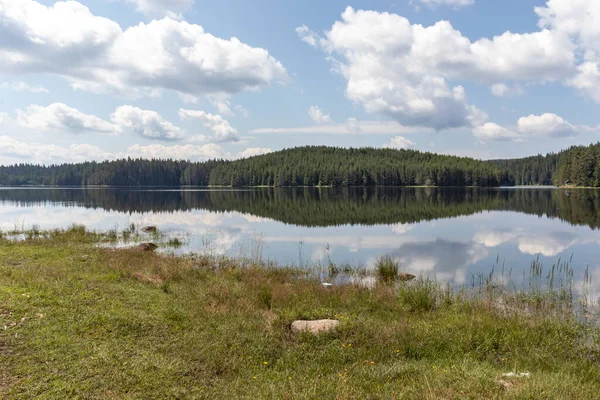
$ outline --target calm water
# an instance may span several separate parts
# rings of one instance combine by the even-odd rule
[[[547,268],[561,259],[572,259],[576,280],[581,279],[586,265],[600,282],[600,191],[544,188],[510,189],[287,189],[227,190],[184,190],[36,188],[0,188],[0,228],[4,231],[36,225],[43,229],[68,226],[76,222],[96,230],[123,229],[134,222],[137,226],[155,225],[169,236],[184,237],[186,245],[178,251],[250,256],[296,265],[326,265],[330,261],[369,268],[382,254],[391,254],[399,259],[404,271],[429,274],[458,283],[469,283],[474,274],[489,272],[494,265],[504,263],[506,271],[513,270],[513,277],[529,270],[530,263],[537,257]]]

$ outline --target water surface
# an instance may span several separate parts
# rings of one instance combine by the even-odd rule
[[[548,268],[560,259],[570,260],[575,272],[576,288],[586,266],[600,280],[600,216],[600,191],[547,188],[438,188],[250,189],[244,190],[93,188],[0,188],[0,228],[4,231],[35,226],[44,229],[80,224],[96,230],[124,229],[132,223],[138,226],[155,225],[168,235],[184,238],[185,245],[178,252],[200,252],[218,255],[249,256],[295,265],[326,265],[330,262],[370,268],[380,255],[389,254],[400,260],[403,271],[432,275],[458,283],[468,283],[478,274],[487,274],[494,267],[518,277],[527,272],[532,261],[538,259]]]

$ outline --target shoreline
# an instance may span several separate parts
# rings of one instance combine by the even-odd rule
[[[239,398],[251,393],[258,398],[308,397],[333,398],[399,397],[420,398],[426,392],[433,398],[498,398],[531,397],[542,392],[550,398],[593,398],[600,390],[600,370],[596,367],[600,351],[600,328],[574,315],[566,286],[551,292],[499,292],[499,287],[483,281],[470,295],[424,277],[407,282],[396,279],[402,267],[381,259],[372,288],[353,282],[324,287],[326,276],[249,260],[218,257],[178,257],[131,249],[102,248],[97,244],[111,240],[106,235],[87,231],[82,225],[61,231],[39,232],[17,243],[0,237],[0,326],[0,354],[2,358],[0,395],[9,398],[53,397],[134,398]],[[336,330],[316,336],[291,332],[293,320],[333,319],[340,322]]]

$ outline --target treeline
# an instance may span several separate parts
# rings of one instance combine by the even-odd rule
[[[167,160],[124,159],[115,161],[95,162],[44,166],[27,164],[0,166],[0,185],[111,186],[143,187],[148,186],[224,186],[230,187],[259,186],[285,187],[320,186],[470,186],[487,187],[521,185],[567,185],[600,187],[600,143],[586,147],[578,146],[560,152],[518,159],[482,161],[464,157],[441,155],[413,150],[403,150],[364,148],[354,149],[310,146],[291,149],[235,161],[217,160],[198,162]]]
[[[212,169],[220,162],[215,160],[199,163],[194,163],[186,161],[134,159],[123,159],[118,161],[92,162],[44,166],[27,164],[20,164],[9,166],[0,166],[0,185],[20,186],[25,185],[74,186],[89,186],[96,185],[137,187],[150,186],[180,186],[185,185],[208,186]]]
[[[600,187],[600,142],[586,146],[575,146],[557,153],[551,153],[545,156],[541,155],[519,159],[503,160],[494,160],[490,162],[502,168],[509,176],[508,180],[517,185],[546,185],[592,187]]]
[[[414,150],[400,150],[367,148],[349,149],[345,148],[308,146],[281,151],[238,161],[218,163],[211,174],[210,182],[212,186],[391,186],[498,186],[502,184],[510,184],[508,177],[499,166],[465,157],[448,156],[422,152]]]
[[[431,154],[410,150],[375,149],[371,148],[352,149],[310,146],[291,149],[269,154],[236,161],[215,160],[198,163],[184,161],[164,160],[125,159],[111,162],[98,162],[44,166],[21,164],[0,168],[0,185],[74,185],[78,186],[95,185],[128,186],[178,186],[182,185],[201,186],[334,186],[402,186],[415,185],[438,186],[496,186],[510,183],[499,166],[469,158]]]

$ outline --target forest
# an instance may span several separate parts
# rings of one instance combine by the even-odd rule
[[[0,185],[55,185],[82,186],[100,185],[113,186],[230,186],[234,187],[253,186],[422,186],[497,186],[510,183],[508,177],[498,165],[463,157],[439,155],[411,150],[400,150],[367,148],[353,149],[308,146],[291,149],[235,161],[217,160],[198,162],[163,160],[124,159],[115,161],[95,162],[44,166],[40,165],[22,164],[0,167]]]
[[[50,186],[94,186],[163,187],[167,186],[234,187],[265,186],[274,187],[331,186],[335,187],[358,186],[468,186],[488,187],[524,185],[544,185],[600,187],[600,143],[587,146],[575,146],[561,152],[516,159],[482,161],[470,158],[435,154],[413,150],[404,150],[365,148],[347,148],[316,146],[299,147],[234,161],[224,160],[211,160],[203,162],[151,159],[126,159],[111,161],[55,165],[18,164],[0,167],[0,185],[9,186],[43,185]]]

